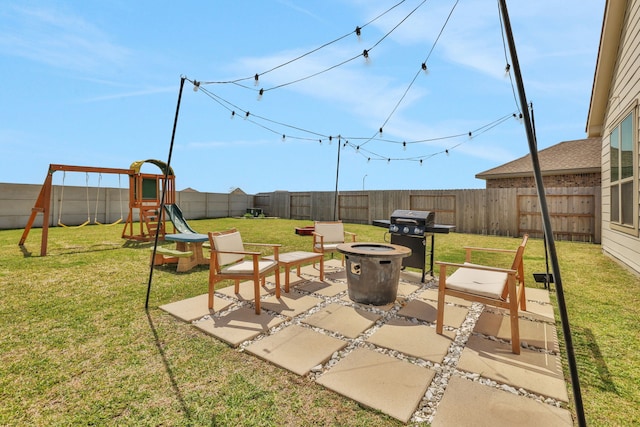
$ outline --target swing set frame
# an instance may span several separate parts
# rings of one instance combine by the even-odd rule
[[[52,222],[51,201],[53,182],[53,174],[58,171],[71,172],[126,175],[129,177],[129,213],[122,234],[123,238],[141,241],[149,241],[158,233],[160,237],[164,238],[166,227],[166,216],[160,209],[160,192],[163,187],[163,179],[167,179],[167,192],[165,204],[175,203],[175,177],[171,169],[167,175],[140,173],[140,166],[149,161],[162,169],[167,166],[157,160],[146,160],[133,163],[129,169],[50,164],[47,175],[31,213],[18,246],[23,246],[38,214],[43,214],[40,256],[46,256],[47,252],[48,234],[49,227]],[[140,227],[139,233],[135,233],[133,228],[134,208],[139,210]],[[88,220],[76,227],[81,227],[90,223],[90,210]],[[66,225],[62,224],[59,216],[57,225],[67,227]],[[112,224],[103,225],[114,225],[121,222],[122,218]],[[95,223],[99,224],[96,217]]]

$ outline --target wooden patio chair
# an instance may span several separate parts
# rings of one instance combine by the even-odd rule
[[[220,281],[230,279],[235,281],[235,294],[239,293],[240,280],[253,280],[254,284],[255,304],[255,313],[260,315],[260,284],[265,285],[267,275],[275,271],[276,289],[276,297],[280,299],[280,278],[278,266],[280,244],[256,243],[243,243],[240,233],[235,228],[221,232],[208,232],[211,251],[210,264],[208,298],[208,308],[213,310],[214,292],[215,284]],[[245,246],[272,247],[273,259],[263,259],[260,252],[245,251]]]
[[[356,234],[344,230],[344,224],[340,221],[315,221],[314,225],[313,240],[313,252],[325,254],[326,253],[330,253],[337,252],[337,246],[345,242],[348,236],[352,242],[356,242]],[[342,265],[344,265],[344,257],[342,257]]]
[[[466,247],[466,260],[464,264],[460,264],[444,262],[436,262],[439,266],[439,280],[436,330],[438,334],[443,334],[443,327],[445,304],[446,295],[462,298],[466,300],[508,309],[510,318],[511,340],[512,352],[520,355],[520,347],[518,309],[525,311],[526,307],[523,261],[523,255],[528,238],[526,233],[521,243],[516,250]],[[515,253],[514,260],[510,268],[498,268],[470,263],[472,251],[505,252]],[[447,267],[458,267],[456,271],[447,278]]]

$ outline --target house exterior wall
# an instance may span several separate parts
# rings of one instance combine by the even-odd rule
[[[582,174],[563,174],[543,176],[543,183],[545,187],[601,187],[601,173],[584,173]],[[486,184],[486,188],[535,188],[536,184],[533,176],[529,177],[520,177],[493,179],[487,179]]]
[[[640,97],[640,78],[638,58],[640,54],[640,1],[628,1],[627,4],[615,69],[608,96],[608,102],[602,132],[602,243],[603,251],[640,273],[640,238],[638,234],[638,217],[635,222],[635,229],[630,232],[621,231],[611,224],[610,219],[611,206],[610,175],[611,171],[610,154],[610,134],[613,128],[618,125],[621,119],[633,110],[635,115],[634,132],[635,156],[634,165],[636,177],[635,191],[635,205],[639,201],[638,193],[640,186],[637,181],[640,174],[638,156],[640,151],[638,135],[640,111],[638,104]]]

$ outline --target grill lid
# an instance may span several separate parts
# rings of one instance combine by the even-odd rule
[[[433,228],[435,213],[427,211],[401,210],[395,210],[392,214],[390,221],[389,231],[392,233],[407,235],[418,236],[422,237],[428,228]]]

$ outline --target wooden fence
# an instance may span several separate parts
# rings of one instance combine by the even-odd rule
[[[435,212],[436,224],[455,225],[456,231],[465,233],[510,236],[520,236],[526,232],[533,237],[543,237],[542,222],[537,193],[534,188],[506,188],[501,189],[449,190],[356,191],[339,193],[337,203],[334,192],[288,192],[260,193],[254,197],[254,205],[269,215],[285,218],[308,220],[328,220],[339,219],[347,223],[371,224],[375,219],[389,219],[395,209],[423,210]],[[599,243],[601,234],[600,187],[558,187],[546,189],[546,197],[555,239]]]
[[[509,188],[505,189],[368,191],[339,192],[337,203],[334,192],[294,192],[280,191],[255,195],[210,193],[178,191],[176,200],[186,219],[212,218],[243,215],[247,208],[262,208],[265,215],[310,221],[340,219],[347,223],[371,224],[373,220],[390,218],[392,212],[397,209],[427,210],[435,212],[436,223],[455,226],[458,232],[492,235],[519,236],[526,232],[535,237],[542,237],[542,223],[536,189]],[[601,196],[599,187],[560,187],[545,189],[554,235],[557,240],[571,240],[600,243],[601,231]],[[126,214],[128,205],[127,191],[111,188],[66,187],[62,204],[62,189],[54,186],[52,197],[52,208],[49,223],[55,226],[59,215],[67,225],[77,225],[87,220],[87,215],[103,223],[111,223]],[[0,229],[24,227],[40,189],[38,185],[0,183]],[[42,217],[37,217],[35,227],[42,226]]]

